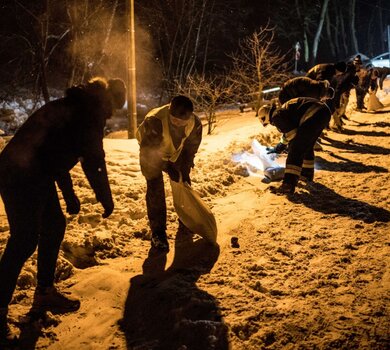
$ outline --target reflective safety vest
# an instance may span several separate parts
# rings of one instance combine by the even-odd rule
[[[169,104],[153,109],[146,115],[144,121],[151,117],[157,118],[161,121],[162,125],[162,141],[160,145],[160,151],[162,154],[162,160],[167,161],[175,162],[178,158],[183,148],[185,141],[191,133],[195,126],[195,118],[192,114],[189,121],[185,127],[184,132],[184,136],[179,145],[178,148],[175,148],[170,132],[169,123],[169,119],[170,113],[169,108],[170,104]],[[136,137],[140,145],[142,140],[145,133],[144,123],[141,123],[137,130]]]

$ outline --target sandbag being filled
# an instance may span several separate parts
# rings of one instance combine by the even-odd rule
[[[189,229],[194,233],[211,242],[215,243],[217,238],[217,227],[215,218],[212,212],[200,197],[198,193],[192,189],[189,183],[177,182],[170,180],[174,207],[179,218],[188,229]]]
[[[375,93],[376,92],[369,92],[369,97],[367,106],[367,110],[370,111],[375,111],[384,107],[384,105],[380,102]]]

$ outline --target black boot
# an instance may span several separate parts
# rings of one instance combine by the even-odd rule
[[[18,339],[16,334],[12,332],[12,331],[9,326],[7,320],[8,309],[6,308],[0,308],[0,349],[6,348],[10,348],[16,345],[17,345],[17,341]]]
[[[303,168],[299,179],[305,182],[313,181],[314,177],[314,169],[312,168]]]
[[[35,291],[33,304],[31,310],[36,313],[48,311],[51,311],[55,313],[64,313],[77,311],[80,307],[80,301],[73,297],[64,293],[59,292],[54,286],[48,287],[42,287],[38,286]]]
[[[157,250],[167,252],[169,251],[169,246],[166,233],[164,232],[155,232],[157,233],[152,233],[151,243],[152,247],[156,249]]]
[[[279,187],[270,186],[270,192],[277,195],[289,195],[294,194],[295,190],[295,186],[293,184],[287,183],[281,183],[283,184]]]

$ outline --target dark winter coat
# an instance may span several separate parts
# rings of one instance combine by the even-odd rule
[[[98,200],[107,211],[111,212],[113,208],[113,203],[107,175],[103,145],[103,131],[106,119],[112,115],[113,107],[112,97],[107,92],[105,83],[101,81],[96,81],[85,86],[73,87],[67,90],[65,97],[48,103],[32,114],[17,132],[0,155],[0,187],[39,186],[56,181],[63,192],[65,201],[72,201],[74,197],[72,182],[69,172],[80,160],[83,170]]]
[[[307,72],[306,77],[316,80],[327,80],[330,82],[335,74],[336,74],[336,71],[335,64],[331,63],[324,63],[322,64],[318,64],[313,67]]]
[[[307,77],[297,77],[288,80],[283,84],[279,93],[279,100],[282,105],[289,100],[293,98],[300,97],[310,97],[318,99],[318,100],[327,95],[328,91],[329,84],[323,81],[317,81]]]
[[[295,136],[299,127],[316,114],[319,110],[323,109],[328,111],[330,120],[331,113],[327,105],[317,99],[308,97],[299,97],[288,101],[279,108],[277,108],[270,118],[272,125],[276,126],[279,131],[283,133],[287,141],[291,141]]]
[[[357,75],[356,68],[352,63],[348,63],[345,73],[335,75],[331,81],[331,86],[335,91],[333,100],[328,102],[328,106],[330,107],[332,111],[340,107],[340,103],[341,95],[345,93],[349,95],[350,90],[355,87],[358,83],[359,79]]]
[[[390,75],[390,68],[386,67],[375,67],[379,74],[379,86],[382,91],[383,87],[383,83],[387,76]]]

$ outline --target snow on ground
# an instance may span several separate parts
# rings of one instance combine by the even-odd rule
[[[251,150],[251,141],[256,138],[261,144],[274,145],[280,136],[273,127],[262,128],[253,112],[224,111],[213,135],[205,135],[196,159],[196,166],[192,174],[193,186],[212,209],[218,224],[218,246],[209,245],[197,236],[193,238],[177,232],[177,217],[174,212],[168,180],[166,184],[168,211],[168,232],[171,251],[167,254],[154,255],[149,252],[150,240],[145,203],[145,181],[140,172],[138,161],[138,146],[135,140],[108,138],[104,140],[109,176],[116,207],[109,219],[101,219],[102,208],[98,205],[79,165],[71,172],[82,206],[80,214],[67,217],[68,225],[59,260],[57,277],[60,287],[81,299],[82,305],[78,312],[65,315],[48,315],[46,319],[30,322],[23,317],[29,311],[36,273],[35,256],[28,261],[20,277],[10,312],[13,327],[21,329],[21,349],[182,349],[222,349],[245,350],[272,349],[386,349],[390,341],[390,274],[389,270],[390,252],[389,224],[390,216],[389,176],[390,162],[390,81],[385,85],[388,90],[377,94],[386,108],[376,113],[359,113],[351,111],[355,101],[351,100],[345,133],[327,132],[322,141],[323,151],[317,152],[316,183],[301,186],[292,198],[274,196],[260,178],[249,176],[246,168],[232,160],[232,155]],[[0,249],[4,248],[8,233],[8,226],[4,211],[0,209]],[[232,248],[231,237],[238,237],[239,248]]]

